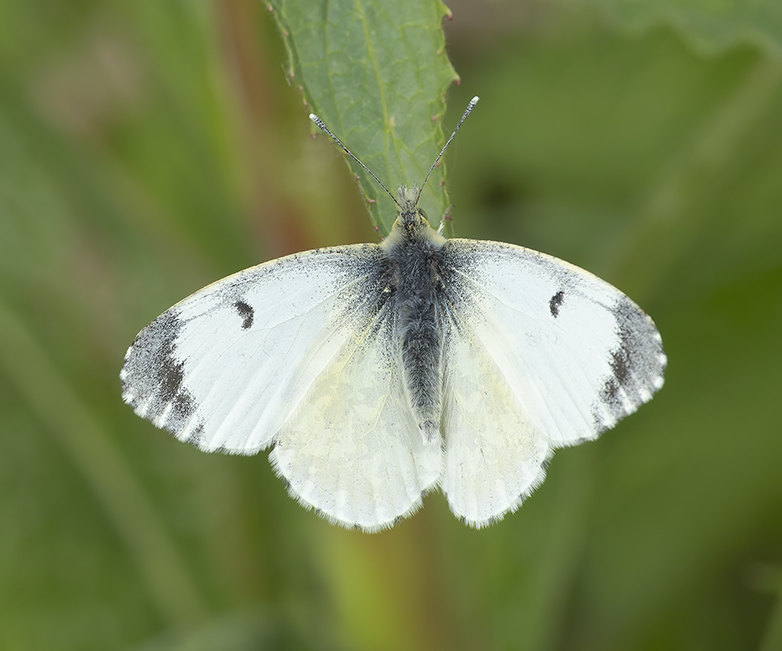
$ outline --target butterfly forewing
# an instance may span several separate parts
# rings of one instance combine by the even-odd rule
[[[594,438],[645,402],[662,386],[666,359],[659,334],[649,316],[616,288],[585,271],[553,257],[510,244],[452,239],[443,247],[451,281],[445,288],[445,296],[453,311],[462,315],[462,332],[492,360],[506,389],[512,394],[534,430],[543,434],[554,448]],[[491,428],[489,416],[484,426]]]
[[[358,245],[318,250],[290,256],[249,269],[211,285],[178,303],[141,331],[127,353],[122,373],[123,398],[143,417],[206,450],[250,454],[268,446],[279,429],[299,407],[311,385],[358,329],[374,317],[383,298],[377,287],[383,283],[379,248],[375,245]]]

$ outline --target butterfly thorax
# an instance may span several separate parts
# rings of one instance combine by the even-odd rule
[[[391,232],[381,245],[392,267],[393,308],[396,315],[398,341],[402,358],[406,387],[411,407],[425,436],[430,439],[439,434],[442,399],[442,330],[438,306],[441,289],[442,249],[447,240],[431,228],[424,213],[416,204],[418,192],[416,188],[402,188],[399,193],[400,210]]]

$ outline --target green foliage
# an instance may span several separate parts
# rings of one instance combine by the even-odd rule
[[[644,28],[654,24],[667,23],[676,27],[683,37],[697,47],[709,52],[719,51],[742,42],[750,42],[770,51],[777,56],[782,55],[782,5],[776,0],[756,0],[749,2],[742,0],[577,0],[584,3],[593,4],[601,7],[617,20],[618,24],[634,29]]]
[[[448,9],[438,0],[389,4],[380,0],[339,0],[321,3],[305,3],[294,0],[276,0],[269,6],[279,25],[288,55],[287,73],[291,82],[302,94],[304,100],[346,146],[365,163],[394,194],[399,185],[420,185],[444,143],[441,120],[445,111],[445,92],[457,76],[447,58],[440,22]],[[383,236],[388,234],[395,218],[395,205],[370,176],[348,157],[349,165],[358,178],[373,223]],[[433,172],[419,204],[436,223],[448,207],[444,169],[443,164]]]
[[[776,649],[782,647],[782,438],[779,423],[782,314],[782,64],[775,55],[775,4],[734,5],[711,21],[680,20],[630,35],[588,11],[552,10],[549,2],[518,18],[508,4],[465,5],[449,25],[449,54],[464,82],[450,91],[449,111],[441,121],[450,68],[437,24],[445,9],[437,3],[275,3],[272,12],[256,1],[0,2],[0,649],[346,649],[703,650]],[[355,185],[324,137],[313,143],[307,113],[312,109],[389,184],[420,181],[442,142],[441,123],[449,128],[475,93],[483,98],[448,153],[456,233],[513,242],[552,253],[600,274],[635,298],[657,321],[671,360],[666,385],[654,401],[597,442],[556,453],[546,482],[518,512],[485,531],[470,531],[452,518],[439,494],[428,497],[423,511],[390,531],[370,536],[333,527],[291,501],[265,459],[201,454],[136,417],[119,399],[118,371],[126,348],[142,325],[190,292],[230,272],[296,249],[372,239]],[[386,231],[394,209],[362,174],[361,193],[370,198],[373,224]],[[617,4],[640,17],[684,12],[689,3]],[[438,170],[425,206],[435,221],[447,203]],[[751,23],[766,39],[738,39]],[[689,14],[705,16],[709,3],[690,3]],[[707,35],[712,55],[691,47]],[[470,20],[471,6],[481,7],[482,21]],[[379,67],[363,65],[371,50]]]

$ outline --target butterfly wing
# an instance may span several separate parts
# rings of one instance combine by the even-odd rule
[[[554,448],[592,439],[646,402],[662,385],[666,360],[660,336],[651,319],[623,293],[588,272],[544,254],[508,244],[452,239],[444,246],[446,325],[445,377],[446,401],[443,421],[446,440],[445,474],[441,482],[453,511],[474,527],[489,524],[520,504],[543,478],[545,463]]]
[[[307,404],[289,421],[276,438],[270,458],[278,472],[287,479],[291,493],[307,505],[313,506],[334,522],[371,532],[392,525],[400,518],[411,514],[420,506],[422,494],[438,483],[441,472],[442,460],[441,441],[438,436],[429,441],[421,432],[405,392],[395,315],[385,307],[376,321],[357,333],[319,378],[307,395]]]
[[[141,416],[205,451],[252,454],[276,442],[272,461],[296,497],[340,523],[370,529],[392,524],[394,519],[412,511],[425,490],[436,482],[440,472],[440,443],[424,444],[405,397],[397,357],[391,353],[395,320],[387,307],[388,268],[377,245],[358,245],[305,252],[263,264],[212,284],[172,307],[143,330],[129,348],[121,375],[124,399]]]
[[[545,463],[552,451],[551,444],[520,405],[495,361],[464,323],[452,313],[446,347],[445,395],[442,425],[446,443],[444,473],[441,484],[452,511],[467,524],[477,527],[488,525],[501,517],[507,511],[513,509],[543,480]]]
[[[208,286],[175,305],[142,330],[128,350],[121,375],[124,399],[139,415],[206,451],[252,454],[269,445],[275,435],[299,405],[317,376],[326,368],[355,330],[374,318],[379,310],[378,279],[380,252],[376,245],[360,245],[316,250],[286,257],[242,271]]]

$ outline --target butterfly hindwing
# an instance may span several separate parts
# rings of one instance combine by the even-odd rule
[[[308,392],[306,405],[294,415],[278,435],[270,459],[277,470],[288,482],[291,493],[303,502],[314,507],[334,522],[370,531],[390,526],[398,519],[410,514],[420,506],[422,494],[437,483],[441,473],[441,441],[439,435],[429,440],[420,430],[405,392],[395,314],[389,309],[384,309],[375,322],[370,324],[342,349]]]
[[[446,443],[444,470],[441,486],[455,515],[471,526],[481,527],[492,523],[509,510],[513,510],[544,478],[544,465],[552,451],[551,445],[543,432],[535,426],[508,384],[496,362],[458,314],[449,311],[447,331],[443,427]]]

